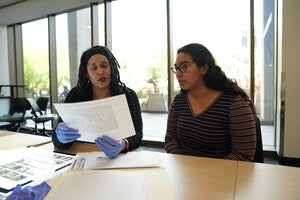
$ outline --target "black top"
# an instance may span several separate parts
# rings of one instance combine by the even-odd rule
[[[114,94],[113,96],[119,95],[121,94],[125,94],[128,104],[131,115],[133,122],[136,134],[136,135],[126,138],[128,142],[128,151],[138,148],[141,144],[143,136],[143,131],[142,133],[143,126],[140,106],[138,98],[136,94],[132,89],[128,88],[125,89],[124,92],[120,92],[120,94]],[[85,101],[89,101],[93,100],[91,94],[90,96],[85,98],[85,99],[82,98],[82,94],[80,94],[80,90],[76,85],[69,93],[66,98],[65,103],[72,103]],[[56,133],[54,132],[52,139],[54,146],[60,149],[66,149],[70,147],[73,143],[74,142],[66,143],[61,143],[58,139]]]

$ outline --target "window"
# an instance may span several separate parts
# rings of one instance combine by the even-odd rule
[[[167,63],[167,44],[166,5],[166,1],[156,0],[125,0],[121,1],[112,1],[112,51],[118,60],[121,67],[120,73],[121,79],[126,85],[136,91],[140,101],[144,126],[144,139],[158,140],[162,141],[165,134],[166,124],[166,117],[163,118],[161,114],[166,116],[167,108],[167,72],[168,68]],[[153,126],[154,121],[158,122],[159,126]]]
[[[56,16],[56,28],[57,54],[57,68],[58,90],[58,102],[64,102],[65,98],[68,93],[71,86],[70,81],[70,77],[69,46],[68,21],[67,14],[63,14]]]
[[[104,3],[103,4],[99,4],[98,7],[98,25],[99,31],[98,29],[99,33],[99,45],[105,46],[105,18]]]
[[[58,102],[64,102],[66,96],[71,88],[77,85],[78,67],[80,62],[80,58],[83,52],[91,46],[91,27],[90,12],[89,8],[84,9],[69,13],[66,13],[56,16],[56,28],[57,50],[57,68],[58,90]]]
[[[24,70],[24,81],[26,86],[25,91],[27,97],[31,97],[36,98],[40,96],[50,96],[49,87],[49,63],[48,40],[48,22],[46,18],[39,20],[23,24],[22,27],[23,40]]]
[[[163,141],[166,129],[168,106],[168,96],[174,96],[180,89],[174,76],[174,87],[168,92],[168,57],[175,59],[177,49],[189,43],[196,42],[205,45],[213,54],[217,63],[229,77],[235,79],[241,87],[250,94],[250,13],[250,0],[200,0],[170,1],[171,16],[170,21],[172,30],[170,44],[172,48],[171,56],[167,54],[168,45],[167,36],[167,1],[155,0],[123,0],[109,2],[111,6],[111,18],[107,19],[110,23],[105,23],[104,4],[98,4],[98,37],[99,45],[105,45],[105,38],[111,45],[111,50],[119,62],[121,67],[120,72],[121,80],[129,87],[136,91],[141,105],[144,128],[144,140]],[[274,146],[274,77],[276,72],[274,64],[275,6],[275,0],[266,0],[262,2],[258,0],[254,0],[255,21],[255,26],[255,79],[254,92],[256,109],[261,119],[263,140],[264,145]],[[91,46],[91,18],[90,7],[72,12],[56,15],[57,68],[58,92],[58,100],[62,102],[69,89],[76,85],[79,62],[81,54]],[[25,79],[27,96],[49,96],[49,77],[48,50],[48,26],[47,19],[22,24]],[[104,31],[108,28],[112,33],[111,37],[106,36]]]
[[[176,58],[176,50],[189,43],[194,43],[194,42],[202,44],[208,48],[214,56],[217,63],[219,65],[229,78],[235,79],[241,87],[249,93],[250,89],[250,47],[248,41],[250,32],[249,30],[250,18],[249,14],[250,10],[250,5],[248,0],[229,0],[225,1],[219,0],[200,0],[196,1],[190,0],[185,1],[173,1],[172,6],[172,13],[173,19],[172,23],[173,27],[173,34],[174,58]],[[178,85],[175,77],[174,81],[175,81],[174,85]],[[176,87],[175,91],[179,89]]]
[[[275,144],[274,123],[274,99],[275,83],[274,79],[276,66],[274,61],[275,57],[275,45],[275,4],[274,0],[260,1],[256,0],[254,6],[254,10],[255,36],[256,40],[255,49],[255,104],[257,112],[260,118],[261,118],[263,142],[266,148],[270,149],[269,148],[273,149]]]

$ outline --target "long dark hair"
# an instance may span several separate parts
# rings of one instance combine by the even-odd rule
[[[82,55],[80,61],[78,79],[77,85],[81,91],[80,92],[82,96],[89,96],[92,94],[92,90],[91,83],[88,78],[87,73],[87,65],[88,61],[92,56],[96,54],[100,54],[104,56],[108,59],[110,65],[111,71],[111,77],[110,88],[111,94],[112,96],[124,93],[124,90],[126,90],[126,85],[120,80],[120,76],[119,71],[120,66],[118,62],[114,56],[109,49],[103,46],[95,46],[86,50]]]
[[[246,99],[252,110],[254,115],[256,115],[255,107],[249,97],[243,89],[239,87],[237,83],[228,78],[227,77],[220,67],[216,65],[215,60],[213,56],[209,50],[204,46],[200,44],[196,43],[191,43],[179,49],[178,48],[177,54],[182,53],[186,53],[190,55],[195,63],[196,63],[198,67],[203,67],[206,63],[208,66],[208,70],[206,74],[205,74],[203,78],[206,86],[213,89],[232,92],[232,93],[240,95]]]

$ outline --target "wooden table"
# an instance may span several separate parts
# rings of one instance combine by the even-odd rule
[[[167,174],[172,193],[173,198],[178,200],[209,199],[235,199],[239,200],[256,199],[272,200],[281,199],[300,199],[299,190],[300,192],[300,168],[276,165],[227,160],[179,155],[175,155],[164,153],[158,153],[162,161],[163,169]],[[66,151],[59,151],[74,154],[78,152],[96,151],[98,150],[95,144],[88,143],[76,142],[71,148]],[[161,193],[166,183],[162,184],[159,178],[154,178],[152,185],[157,186],[153,193],[152,191],[150,197],[154,193]],[[39,148],[45,148],[58,151],[60,150],[54,148],[52,143],[48,143],[39,146]],[[151,174],[151,169],[147,168],[144,171]],[[143,171],[141,168],[137,171]]]
[[[292,200],[300,199],[300,168],[276,165],[255,163],[242,162],[238,162],[237,176],[236,180],[235,197],[234,199],[251,200],[256,199],[279,200]]]
[[[159,153],[168,176],[169,182],[172,189],[174,198],[179,200],[186,199],[192,200],[195,199],[236,199],[240,200],[249,199],[265,199],[269,200],[278,199],[300,199],[299,190],[300,192],[300,168],[290,167],[277,165],[235,161],[180,155],[176,155],[164,153]],[[98,150],[95,144],[77,142],[66,152],[74,154],[83,150],[85,152]],[[43,148],[53,148],[52,144],[48,144]]]
[[[6,150],[18,148],[33,146],[37,146],[49,143],[51,143],[51,138],[49,137],[40,136],[36,135],[22,133],[9,131],[0,130],[0,150]]]
[[[169,180],[175,194],[174,195],[175,199],[187,199],[191,200],[195,199],[220,199],[224,200],[229,199],[233,199],[234,195],[234,190],[236,177],[237,165],[237,161],[232,161],[217,159],[213,159],[197,157],[179,155],[175,155],[169,154],[163,153],[165,154],[160,154],[167,172]]]

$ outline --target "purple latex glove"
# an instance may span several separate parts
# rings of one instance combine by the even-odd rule
[[[6,198],[6,200],[43,200],[50,190],[51,189],[49,185],[45,182],[42,182],[41,184],[34,186],[26,186],[26,187],[22,189],[23,188],[19,185],[16,186],[13,191],[11,195]]]
[[[64,122],[60,122],[57,126],[55,131],[57,135],[58,140],[62,143],[67,143],[72,142],[76,140],[81,136],[78,132],[78,131],[72,128],[69,128]]]
[[[126,145],[124,140],[119,140],[117,141],[109,137],[110,136],[103,135],[102,137],[98,137],[95,141],[95,143],[99,149],[103,151],[108,157],[113,158],[115,157],[124,149],[125,145]]]

